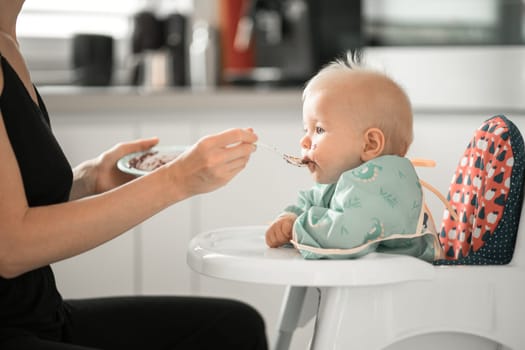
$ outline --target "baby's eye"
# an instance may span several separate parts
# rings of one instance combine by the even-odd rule
[[[318,134],[322,134],[326,131],[321,127],[317,126],[315,129],[315,132]]]

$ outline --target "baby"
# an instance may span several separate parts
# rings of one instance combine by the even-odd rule
[[[353,258],[362,256],[373,251],[406,254],[430,261],[441,257],[441,251],[432,219],[423,200],[421,185],[412,163],[405,156],[413,138],[413,127],[411,105],[407,95],[392,79],[381,73],[364,67],[351,60],[337,61],[325,67],[307,83],[303,93],[303,121],[305,133],[300,142],[303,158],[316,184],[312,189],[300,192],[297,204],[289,206],[267,229],[266,240],[269,247],[276,247],[291,242],[305,258]]]

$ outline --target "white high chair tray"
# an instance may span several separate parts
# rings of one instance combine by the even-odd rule
[[[435,271],[431,264],[415,258],[407,256],[374,253],[355,260],[305,260],[296,249],[287,247],[273,248],[268,248],[264,237],[266,226],[243,226],[217,229],[199,234],[191,241],[188,249],[187,260],[189,266],[197,272],[211,277],[255,283],[300,286],[349,286],[389,284],[407,281],[422,280],[429,280],[433,278]]]

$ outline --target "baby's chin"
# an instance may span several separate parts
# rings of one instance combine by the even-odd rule
[[[319,184],[325,184],[329,185],[330,184],[334,184],[337,182],[338,178],[335,178],[335,179],[331,177],[323,176],[317,172],[313,172],[312,175],[314,181]]]
[[[341,174],[334,174],[332,173],[328,174],[316,163],[312,161],[310,161],[307,165],[313,179],[316,183],[323,184],[333,184],[337,182]]]

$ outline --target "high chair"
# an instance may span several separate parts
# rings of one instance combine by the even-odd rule
[[[520,186],[512,192],[520,198],[519,204],[514,197],[505,208],[502,222],[505,230],[494,229],[494,235],[484,231],[483,241],[487,243],[486,248],[472,247],[450,258],[458,264],[467,256],[471,256],[467,264],[472,262],[491,263],[486,257],[475,259],[476,255],[499,248],[490,244],[512,245],[512,260],[506,265],[433,265],[410,256],[373,253],[361,258],[352,260],[304,260],[295,249],[285,248],[272,249],[264,247],[264,226],[226,228],[199,234],[191,241],[188,253],[188,263],[196,271],[209,276],[247,282],[288,285],[282,306],[274,350],[288,349],[294,331],[315,317],[315,324],[310,347],[315,350],[344,349],[373,350],[379,349],[400,350],[419,349],[516,350],[524,348],[525,336],[521,326],[525,323],[525,302],[521,301],[525,293],[525,209],[522,205],[524,156],[523,141],[520,134],[521,143],[515,153],[518,171],[512,177]],[[472,244],[479,235],[474,229],[472,238],[442,229],[442,237]],[[509,216],[519,220],[519,226],[509,227]],[[465,216],[467,222],[475,223],[481,216]],[[491,189],[476,186],[482,196]],[[490,129],[497,134],[500,129]],[[491,261],[495,264],[507,262]]]
[[[369,276],[356,276],[355,280],[333,278],[334,286],[290,286],[283,304],[275,349],[287,349],[293,332],[296,328],[306,324],[309,319],[316,317],[315,333],[312,342],[312,349],[494,349],[502,350],[523,348],[525,337],[522,327],[525,321],[525,304],[522,300],[525,289],[525,210],[522,208],[518,238],[513,259],[509,265],[489,266],[431,266],[411,257],[388,257],[365,259],[362,269],[349,266],[340,270],[340,274],[365,274]],[[398,269],[402,269],[407,273],[403,276]]]

